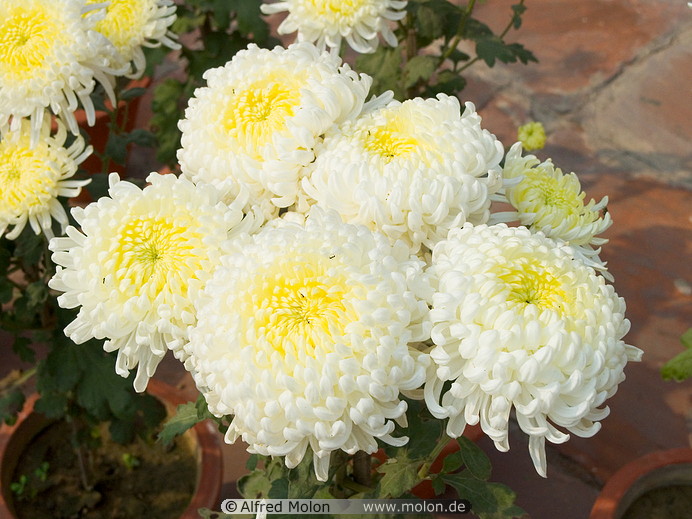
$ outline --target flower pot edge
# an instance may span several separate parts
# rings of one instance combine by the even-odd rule
[[[20,455],[26,446],[51,421],[32,410],[39,396],[36,392],[28,397],[22,410],[18,415],[17,420],[11,427],[3,423],[0,427],[0,517],[9,519],[16,517],[12,503],[10,492],[11,477]],[[199,519],[198,509],[203,507],[212,508],[218,504],[222,486],[223,474],[222,444],[219,433],[211,422],[201,422],[191,429],[190,433],[196,444],[199,471],[196,488],[190,503],[178,519]],[[147,391],[174,410],[176,406],[187,402],[176,388],[153,378],[149,383]],[[20,427],[34,434],[14,434]],[[4,470],[8,465],[10,470]]]
[[[595,501],[588,519],[618,519],[619,505],[633,486],[647,475],[655,471],[671,465],[682,464],[692,464],[692,449],[685,447],[651,452],[628,463],[615,472],[608,480]]]

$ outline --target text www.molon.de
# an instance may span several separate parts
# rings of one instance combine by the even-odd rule
[[[240,514],[257,514],[261,516],[277,514],[309,515],[314,514],[350,515],[417,514],[443,513],[448,514],[465,514],[471,511],[471,503],[464,499],[227,499],[222,502],[221,509],[223,513]]]

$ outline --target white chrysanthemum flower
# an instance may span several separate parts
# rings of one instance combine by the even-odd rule
[[[176,19],[176,7],[172,0],[110,0],[106,8],[106,15],[94,25],[94,29],[102,34],[112,42],[118,51],[118,55],[112,67],[118,69],[129,69],[128,77],[140,77],[145,70],[146,60],[142,47],[156,47],[164,45],[172,49],[177,49],[181,47],[176,41],[177,36],[168,29]],[[87,0],[87,4],[102,4],[103,0]]]
[[[379,45],[378,33],[382,34],[385,41],[394,48],[399,43],[389,25],[390,21],[397,21],[405,18],[407,1],[397,0],[282,0],[274,3],[261,5],[261,9],[264,14],[272,14],[287,11],[288,15],[278,28],[279,34],[288,34],[298,31],[298,41],[307,41],[315,43],[322,49],[329,47],[333,52],[338,54],[343,38],[351,48],[360,53],[373,53]]]
[[[84,0],[0,0],[0,126],[10,121],[14,130],[20,125],[20,119],[26,117],[31,119],[32,129],[32,144],[36,143],[43,123],[44,113],[47,108],[64,120],[71,132],[76,135],[80,133],[73,113],[80,103],[84,107],[89,125],[94,124],[95,112],[90,96],[97,80],[103,85],[112,100],[113,92],[108,74],[114,71],[107,65],[116,50],[106,38],[91,29],[91,23],[81,15],[85,9]]]
[[[251,218],[244,218],[240,208],[220,202],[221,195],[213,186],[192,184],[190,180],[152,173],[147,179],[151,184],[142,190],[132,183],[120,181],[114,172],[109,178],[109,195],[86,207],[71,210],[81,229],[67,227],[67,237],[55,238],[49,244],[58,270],[48,286],[64,293],[57,300],[63,308],[80,308],[77,318],[65,328],[65,334],[78,344],[90,339],[108,339],[103,346],[106,351],[118,350],[116,372],[126,377],[130,369],[139,366],[134,386],[137,391],[143,391],[167,349],[173,350],[177,358],[185,362],[188,356],[184,349],[187,338],[187,327],[196,322],[193,300],[217,266],[230,233],[245,231],[253,224]]]
[[[507,200],[517,211],[511,216],[533,231],[540,231],[549,237],[566,241],[584,261],[601,272],[609,280],[613,280],[604,263],[599,259],[600,246],[608,242],[605,238],[596,237],[612,226],[612,219],[606,209],[609,197],[604,197],[598,204],[592,199],[588,204],[584,204],[585,194],[575,173],[564,175],[559,168],[555,168],[550,159],[542,163],[533,155],[521,156],[522,147],[520,143],[515,143],[507,154],[503,175],[507,179],[518,179],[505,187]]]
[[[426,403],[432,414],[440,418],[449,417],[447,433],[455,438],[461,435],[466,425],[479,423],[501,452],[508,450],[508,420],[513,407],[520,427],[530,437],[529,448],[536,470],[546,476],[545,440],[560,444],[570,438],[557,427],[586,438],[596,433],[609,409],[603,405],[624,378],[623,369],[629,360],[639,360],[642,352],[621,340],[629,329],[629,321],[624,317],[625,303],[593,269],[573,257],[570,247],[522,227],[511,228],[503,224],[474,227],[468,224],[451,232],[448,239],[437,244],[429,272],[439,288],[433,299],[431,312],[433,348],[430,353],[434,363],[425,388]]]
[[[331,453],[340,449],[352,454],[360,450],[372,453],[378,449],[376,438],[393,445],[405,445],[407,438],[393,438],[394,422],[405,423],[406,404],[399,392],[421,387],[430,358],[413,347],[430,336],[427,320],[430,286],[423,272],[423,265],[402,242],[392,246],[385,237],[360,226],[344,224],[334,212],[311,211],[304,225],[288,222],[264,229],[255,235],[237,239],[207,287],[197,309],[199,323],[190,333],[190,349],[194,378],[214,415],[235,415],[225,438],[230,444],[241,436],[253,453],[285,457],[287,467],[296,467],[310,446],[317,478],[326,481]]]
[[[84,140],[78,136],[68,149],[64,147],[67,135],[65,127],[58,123],[56,132],[51,134],[50,122],[47,117],[40,130],[38,142],[32,148],[31,141],[31,127],[28,120],[24,119],[18,130],[10,131],[7,126],[0,128],[0,236],[4,234],[9,226],[15,226],[5,235],[9,239],[16,239],[28,223],[36,234],[42,232],[49,238],[53,238],[52,219],[60,223],[62,233],[68,222],[67,214],[57,197],[73,197],[79,194],[82,186],[88,184],[91,180],[72,180],[73,175],[77,172],[78,166],[92,151],[91,145],[85,148]]]
[[[268,218],[275,216],[279,208],[288,207],[300,199],[299,184],[302,168],[314,159],[313,149],[317,138],[333,125],[356,116],[361,110],[371,82],[370,78],[354,72],[337,57],[318,51],[313,44],[301,43],[284,48],[262,49],[253,44],[238,53],[225,66],[204,72],[208,87],[197,89],[179,125],[182,132],[182,148],[177,152],[183,174],[194,181],[203,181],[216,184],[230,184],[233,190],[247,189],[252,199],[262,207]]]
[[[402,102],[392,101],[386,106],[378,108],[328,133],[316,150],[317,158],[303,182],[304,191],[321,206],[337,210],[345,221],[365,225],[383,232],[392,239],[405,239],[416,252],[422,244],[431,248],[436,242],[446,237],[449,229],[461,226],[467,221],[476,224],[485,223],[489,218],[490,196],[502,186],[500,163],[503,155],[502,145],[491,133],[481,128],[481,121],[472,103],[466,103],[463,115],[456,97],[439,94],[437,99],[413,99]]]

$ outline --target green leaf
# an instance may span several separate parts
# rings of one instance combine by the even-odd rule
[[[127,420],[111,419],[109,426],[109,432],[113,441],[119,444],[124,445],[132,442],[135,436],[135,431],[132,426],[131,422]]]
[[[153,133],[145,129],[141,128],[138,128],[125,135],[127,143],[134,143],[140,146],[144,147],[148,147],[152,148],[156,146],[157,142],[156,138]]]
[[[14,288],[12,284],[6,279],[0,278],[0,304],[8,303],[13,299]]]
[[[436,419],[431,416],[421,401],[411,400],[407,399],[408,409],[407,415],[408,423],[408,427],[400,429],[401,434],[409,437],[409,441],[404,447],[396,448],[386,448],[385,450],[388,456],[392,458],[397,457],[402,453],[409,459],[423,460],[429,456],[442,434],[443,428],[443,424],[441,420]]]
[[[399,78],[401,62],[401,54],[399,50],[381,46],[373,53],[360,55],[356,60],[356,69],[373,77],[373,83],[371,91],[374,95],[378,95],[388,90],[392,90],[396,98],[403,99],[404,92],[399,85]]]
[[[14,389],[5,394],[0,397],[0,420],[9,425],[13,425],[16,420],[16,416],[23,408],[25,400],[25,394],[18,388],[14,388]]]
[[[285,499],[289,497],[289,481],[287,477],[283,477],[272,481],[267,497],[271,499]]]
[[[462,456],[462,452],[459,450],[448,455],[444,458],[443,462],[442,473],[449,473],[453,472],[457,470],[462,466],[463,462]]]
[[[468,54],[457,49],[455,49],[450,53],[449,58],[455,64],[462,61],[468,61],[471,59],[469,55]]]
[[[407,492],[421,481],[418,474],[421,464],[421,460],[412,460],[408,458],[405,452],[401,452],[396,459],[391,458],[387,460],[376,469],[383,476],[378,485],[378,495],[382,498],[397,498]]]
[[[108,173],[97,173],[90,176],[91,182],[85,187],[94,200],[97,200],[102,197],[108,194]]]
[[[114,416],[119,417],[125,413],[127,408],[131,403],[131,399],[136,397],[132,388],[131,378],[124,378],[115,373],[115,356],[104,352],[98,341],[90,341],[75,348],[78,352],[79,364],[83,371],[81,379],[77,386],[75,395],[78,404],[84,408],[88,413],[101,420],[107,420]]]
[[[259,460],[259,455],[257,454],[251,454],[248,459],[245,466],[247,470],[252,471],[254,471],[257,467]]]
[[[429,87],[426,91],[426,97],[434,97],[439,93],[444,93],[451,96],[455,96],[464,89],[466,85],[466,81],[463,77],[452,71],[448,70],[444,70],[439,73],[437,77],[437,83]]]
[[[164,425],[158,436],[158,440],[167,445],[176,437],[184,433],[202,420],[198,415],[198,411],[196,406],[196,402],[186,402],[188,403],[178,405],[174,416],[169,419]]]
[[[515,493],[506,486],[498,483],[491,483],[480,480],[464,472],[457,474],[442,475],[440,478],[455,489],[459,498],[468,500],[472,506],[472,512],[482,519],[505,519],[522,516],[525,512],[514,504],[516,497]]]
[[[312,498],[317,491],[323,486],[323,483],[319,482],[316,477],[314,472],[312,456],[306,455],[300,463],[294,468],[288,471],[288,477],[289,485],[287,497],[291,498]]]
[[[12,347],[13,351],[19,356],[20,360],[34,364],[35,363],[36,353],[30,346],[32,341],[29,338],[20,336],[15,336],[14,341]]]
[[[17,239],[17,247],[14,254],[18,257],[22,259],[25,265],[37,265],[44,251],[44,239],[43,235],[36,235],[30,227],[29,225],[25,228]]]
[[[437,64],[437,57],[426,55],[420,55],[414,57],[406,63],[403,73],[404,83],[404,88],[409,88],[420,81],[427,82],[436,70]]]
[[[444,493],[446,489],[446,485],[443,479],[436,474],[434,474],[431,481],[432,487],[434,492],[436,496]]]
[[[151,120],[151,127],[158,143],[157,152],[157,159],[163,163],[170,165],[176,164],[176,154],[180,144],[181,133],[177,126],[178,120],[182,118],[188,95],[185,84],[170,78],[155,87],[152,103],[153,116]],[[192,88],[191,82],[188,88]]]
[[[443,14],[430,3],[419,6],[413,18],[417,36],[425,38],[426,40],[431,41],[442,34],[444,23]]]
[[[457,440],[460,446],[461,453],[464,463],[472,475],[477,478],[482,480],[486,480],[490,477],[492,468],[491,462],[483,450],[466,437],[460,436]]]
[[[264,470],[254,470],[254,471],[241,477],[237,482],[237,486],[240,494],[247,499],[254,499],[268,496],[272,484]]]
[[[513,13],[512,24],[514,29],[520,29],[522,21],[522,16],[527,8],[524,4],[520,3],[519,4],[515,4],[511,6]]]
[[[32,283],[27,286],[26,291],[26,296],[28,301],[28,305],[32,307],[39,307],[47,300],[48,296],[48,288],[44,281],[40,280]]]
[[[497,59],[504,62],[510,61],[513,56],[512,52],[507,47],[504,42],[495,36],[479,39],[476,44],[476,52],[479,58],[483,59],[489,67],[493,67]]]
[[[127,138],[123,135],[110,131],[104,152],[104,154],[118,164],[125,164],[127,155]]]
[[[661,369],[661,375],[664,380],[672,380],[680,382],[692,378],[692,328],[690,328],[679,338],[683,346],[687,349],[674,357],[664,364]]]
[[[461,36],[467,39],[474,40],[478,40],[482,38],[492,37],[493,33],[491,29],[485,24],[474,18],[470,18],[466,20],[466,24],[464,27],[464,32]]]
[[[446,0],[432,0],[419,8],[417,12],[414,16],[414,26],[418,35],[424,36],[425,40],[429,42],[425,44],[426,46],[433,41],[441,37],[443,37],[449,40],[458,32],[460,23],[462,19],[462,9]]]
[[[269,28],[260,10],[260,6],[263,0],[235,0],[233,3],[237,14],[238,29],[244,36],[252,36],[252,38],[258,45],[262,45],[269,36]]]

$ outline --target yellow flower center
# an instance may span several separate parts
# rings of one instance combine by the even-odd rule
[[[317,349],[327,352],[332,351],[335,337],[343,334],[346,324],[354,320],[354,312],[348,303],[348,295],[352,289],[344,275],[333,272],[334,260],[314,255],[279,258],[269,267],[257,273],[246,290],[241,311],[244,320],[253,322],[255,338],[264,338],[268,347],[284,356],[290,351],[296,358],[302,353],[314,357]]]
[[[44,208],[45,204],[56,195],[57,184],[60,179],[61,173],[50,165],[55,159],[46,145],[42,143],[31,149],[28,136],[15,143],[5,140],[0,143],[0,211],[5,214],[17,216],[25,212],[31,213]]]
[[[551,309],[561,313],[565,311],[564,303],[570,300],[559,279],[555,276],[540,263],[526,258],[518,258],[498,276],[506,285],[509,290],[508,300],[519,305],[535,305],[543,309]]]
[[[326,17],[331,21],[338,21],[339,18],[347,18],[351,17],[356,13],[364,6],[369,3],[369,0],[305,0],[305,8],[310,12],[312,16],[319,17]]]
[[[259,149],[270,142],[274,133],[285,128],[286,119],[294,115],[295,108],[300,104],[300,82],[295,78],[281,80],[277,78],[268,78],[256,82],[239,92],[232,92],[231,98],[222,115],[222,123],[227,134],[233,137],[247,151],[255,151],[259,156]]]
[[[195,252],[195,248],[199,247],[201,236],[188,228],[187,222],[173,222],[168,219],[160,218],[134,218],[128,222],[119,230],[111,256],[115,259],[116,282],[121,293],[125,298],[144,293],[152,300],[161,293],[169,283],[177,286],[176,292],[184,296],[190,279],[196,279],[196,271],[202,268],[202,258]]]
[[[518,186],[512,188],[510,192],[510,202],[524,212],[538,212],[545,208],[551,208],[559,210],[560,214],[564,216],[571,215],[581,215],[584,211],[583,199],[585,195],[579,188],[572,177],[563,175],[558,171],[554,176],[540,168],[532,168],[524,172],[524,178]]]
[[[148,20],[147,7],[151,4],[151,0],[111,0],[106,9],[106,16],[95,24],[95,29],[109,39],[123,55],[129,56],[131,48],[141,43],[143,26]],[[89,0],[87,4],[103,3],[103,0]]]
[[[57,42],[64,41],[64,28],[59,18],[55,18],[54,14],[40,8],[18,5],[0,10],[0,76],[17,81],[25,79],[36,74],[36,70],[52,65],[52,50]]]
[[[395,157],[402,157],[415,151],[423,145],[415,136],[411,123],[402,117],[394,116],[389,119],[385,125],[376,127],[368,130],[364,134],[364,146],[366,150],[379,155],[386,163],[390,163]]]

